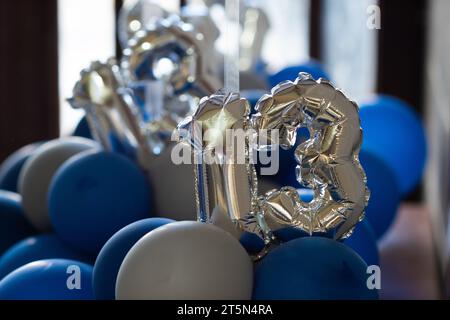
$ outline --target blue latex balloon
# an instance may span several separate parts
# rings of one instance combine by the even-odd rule
[[[372,227],[377,239],[381,238],[393,223],[397,212],[400,201],[400,192],[395,175],[387,164],[378,156],[372,152],[364,150],[361,150],[359,157],[361,163],[365,171],[367,178],[367,182],[370,192],[370,197],[368,205],[365,211],[367,219]]]
[[[35,233],[35,230],[24,216],[21,205],[21,198],[18,194],[6,191],[0,190],[0,255],[4,253],[6,250],[17,242]]]
[[[83,116],[83,117],[79,122],[76,127],[72,135],[74,136],[85,137],[83,138],[93,139],[93,137],[87,120],[86,116]]]
[[[253,233],[248,232],[244,232],[240,237],[239,241],[249,254],[256,254],[263,250],[265,245],[264,240],[262,239],[257,235]]]
[[[115,153],[118,153],[126,156],[133,160],[135,159],[135,150],[131,146],[126,144],[125,141],[121,141],[115,134],[110,133],[108,137],[111,148]],[[73,134],[74,136],[78,136],[90,139],[94,139],[93,138],[86,116],[84,116],[80,121],[77,126]]]
[[[117,154],[106,152],[87,151],[73,157],[63,164],[55,174],[50,185],[48,203],[50,218],[55,231],[65,242],[82,251],[92,254],[97,254],[105,243],[112,235],[123,227],[133,222],[150,216],[150,187],[145,175],[134,163],[125,157]]]
[[[303,127],[297,130],[297,134],[296,141],[295,145],[291,148],[287,150],[281,148],[277,148],[272,151],[269,151],[266,157],[270,156],[272,161],[278,161],[278,169],[275,175],[267,176],[268,180],[269,179],[273,181],[277,184],[283,186],[291,186],[295,188],[299,188],[303,187],[298,181],[295,173],[295,169],[297,165],[295,158],[295,151],[298,146],[309,138],[309,132],[307,128]],[[265,167],[269,167],[273,164],[271,162],[267,165],[260,162],[262,152],[258,152],[258,161],[256,165],[257,173],[261,172],[261,168]]]
[[[290,66],[283,69],[274,74],[269,76],[269,82],[272,88],[279,83],[287,80],[294,81],[298,76],[299,72],[305,72],[311,74],[314,79],[324,78],[325,79],[331,80],[329,76],[320,63],[316,61],[311,60],[311,61],[295,66]]]
[[[366,284],[368,276],[366,263],[350,248],[339,242],[330,239],[317,237],[306,237],[287,242],[272,251],[255,266],[255,273],[253,298],[257,300],[265,300],[306,299],[314,300],[325,299],[341,300],[346,299],[378,299],[378,291],[368,289]]]
[[[349,238],[344,240],[344,244],[345,244],[351,248],[369,265],[379,265],[379,253],[377,245],[377,239],[375,234],[369,222],[365,219],[357,224],[353,233]]]
[[[43,142],[38,142],[36,143],[30,144],[18,150],[13,153],[7,158],[3,162],[0,167],[0,189],[9,191],[13,192],[17,192],[18,188],[18,179],[21,170],[26,161]]]
[[[56,258],[77,260],[91,264],[94,260],[88,257],[83,254],[78,252],[64,243],[57,237],[51,234],[46,234],[27,238],[15,244],[0,257],[0,279],[1,279],[14,270],[28,263],[39,260]]]
[[[93,278],[93,288],[96,299],[103,300],[115,300],[115,288],[117,275],[123,260],[128,252],[135,243],[146,234],[159,227],[169,223],[174,222],[174,220],[163,218],[148,218],[133,223],[123,228],[113,235],[106,243],[101,250],[94,265]]]
[[[420,119],[410,105],[394,97],[380,95],[371,101],[360,105],[360,112],[361,124],[363,131],[363,149],[376,154],[391,168],[397,179],[401,195],[404,196],[414,189],[420,181],[422,177],[426,159],[426,139],[424,129]]]
[[[74,260],[56,259],[34,261],[17,269],[4,278],[0,282],[0,300],[94,300],[91,282],[92,280],[92,266]]]

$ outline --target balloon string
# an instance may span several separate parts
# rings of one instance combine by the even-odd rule
[[[239,92],[240,87],[239,80],[239,62],[240,36],[239,31],[240,27],[239,23],[240,7],[239,0],[225,0],[225,9],[227,20],[225,31],[225,39],[227,45],[224,58],[224,89],[226,93]]]

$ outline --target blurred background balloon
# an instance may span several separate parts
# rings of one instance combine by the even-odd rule
[[[6,191],[0,190],[0,256],[11,246],[18,241],[35,233],[36,231],[25,217],[21,205],[21,198],[18,194]]]
[[[367,265],[353,250],[341,243],[330,239],[317,237],[306,237],[287,242],[272,251],[255,266],[255,280],[253,294],[253,299],[260,300],[305,300],[329,299],[333,300],[352,299],[372,300],[378,298],[378,290],[369,290],[366,284],[367,278]]]
[[[28,263],[39,260],[59,258],[75,260],[91,264],[93,263],[94,259],[79,252],[60,240],[59,238],[52,234],[43,234],[24,239],[9,248],[0,258],[0,279],[1,279],[14,270]]]
[[[324,68],[318,61],[310,60],[310,61],[294,66],[289,66],[269,76],[269,81],[270,87],[273,87],[280,83],[280,82],[288,80],[293,81],[297,78],[300,72],[304,72],[308,73],[312,75],[314,79],[325,78],[323,79],[332,80],[324,69]]]
[[[400,202],[400,192],[396,177],[391,168],[387,165],[383,159],[371,151],[363,149],[360,153],[359,159],[366,173],[368,186],[371,193],[368,205],[365,211],[366,218],[372,227],[378,240],[385,234],[392,224],[395,219]]]
[[[370,100],[360,104],[360,110],[361,126],[364,132],[362,150],[366,150],[375,154],[379,157],[389,166],[396,177],[401,196],[403,197],[413,190],[421,180],[426,161],[427,147],[425,133],[423,125],[419,117],[415,112],[412,106],[397,98],[385,95],[377,95]]]
[[[72,135],[89,139],[93,139],[93,138],[86,116],[83,116],[79,122],[78,123]]]
[[[144,174],[138,166],[125,157],[114,153],[92,150],[80,154],[65,162],[55,174],[49,190],[48,203],[51,222],[57,235],[69,244],[81,251],[91,254],[97,254],[108,239],[116,232],[129,223],[151,216],[151,193],[149,185]]]
[[[25,214],[29,220],[38,230],[43,231],[51,230],[51,226],[47,206],[47,193],[52,177],[59,167],[68,159],[72,156],[82,151],[99,147],[94,141],[88,139],[77,137],[71,137],[67,138],[63,138],[50,141],[40,146],[26,162],[19,176],[19,191],[22,197],[22,203]]]
[[[240,93],[241,97],[246,98],[249,102],[252,107],[251,111],[251,115],[252,114],[256,112],[255,109],[256,104],[261,97],[265,94],[270,93],[270,91],[269,90],[255,89],[249,90],[251,89],[247,90],[242,90]]]
[[[118,272],[123,260],[128,252],[138,240],[151,231],[168,223],[174,222],[174,220],[163,218],[149,218],[134,222],[126,226],[114,234],[105,244],[102,248],[95,262],[93,273],[93,288],[96,300],[115,300],[115,295],[116,281]],[[1,260],[0,265],[1,268]]]
[[[13,153],[7,158],[3,162],[0,166],[0,189],[9,191],[14,192],[18,192],[18,181],[21,170],[26,161],[43,142],[37,142],[23,147]]]
[[[343,243],[351,248],[365,261],[367,265],[379,265],[380,262],[376,236],[370,223],[367,219],[365,219],[357,224],[351,236],[343,241]]]
[[[35,261],[18,268],[0,281],[0,300],[94,300],[91,283],[92,279],[92,266],[74,260],[56,259],[43,260]]]

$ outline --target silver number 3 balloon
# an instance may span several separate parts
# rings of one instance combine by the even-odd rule
[[[286,81],[273,88],[271,94],[263,96],[258,102],[256,108],[258,112],[252,119],[253,128],[257,130],[265,129],[270,130],[279,129],[279,141],[272,141],[273,144],[278,144],[285,149],[294,147],[297,129],[303,126],[308,128],[311,137],[296,148],[295,155],[297,162],[296,172],[299,183],[314,190],[314,200],[309,203],[302,202],[294,188],[287,187],[267,193],[260,202],[266,223],[272,231],[289,226],[296,227],[310,234],[317,233],[327,233],[334,230],[334,238],[339,239],[349,237],[356,223],[362,219],[369,197],[369,191],[366,185],[366,177],[358,157],[362,139],[358,110],[358,106],[340,91],[335,89],[327,80],[314,81],[309,74],[301,73],[295,82]]]
[[[178,128],[187,130],[188,135],[180,140],[189,142],[194,150],[194,154],[201,154],[204,160],[211,155],[211,139],[203,137],[200,142],[197,135],[199,124],[204,129],[214,128],[221,131],[222,137],[226,137],[225,129],[252,129],[258,136],[257,147],[263,149],[280,146],[284,149],[292,148],[295,144],[297,130],[301,127],[307,127],[310,133],[310,138],[295,149],[295,156],[298,163],[296,170],[297,180],[303,185],[314,190],[315,198],[309,203],[302,202],[295,188],[287,186],[277,190],[273,190],[262,196],[258,196],[256,177],[249,150],[248,139],[245,147],[246,163],[240,164],[235,161],[210,162],[206,161],[197,165],[196,176],[197,201],[200,220],[215,223],[217,212],[223,212],[236,230],[256,233],[264,239],[267,245],[275,241],[273,232],[288,227],[297,228],[311,235],[319,233],[332,234],[335,239],[342,239],[350,236],[356,224],[362,220],[369,197],[369,191],[366,185],[366,177],[358,158],[362,137],[358,112],[358,106],[323,78],[316,81],[308,74],[301,73],[295,81],[286,81],[279,84],[272,89],[271,93],[261,97],[256,106],[257,114],[249,117],[248,102],[235,94],[223,95],[218,93],[202,100],[195,114],[181,123]],[[228,146],[222,150],[226,158],[234,160],[236,150]],[[216,152],[214,156],[224,158]]]

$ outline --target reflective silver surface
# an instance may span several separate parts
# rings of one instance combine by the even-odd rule
[[[196,158],[200,160],[196,166],[196,193],[199,220],[219,224],[229,231],[234,224],[235,230],[229,232],[239,235],[243,231],[253,232],[263,238],[268,247],[277,241],[271,232],[288,227],[298,228],[312,235],[316,233],[332,233],[335,239],[348,238],[356,224],[362,219],[369,197],[365,175],[358,158],[362,137],[357,105],[325,80],[314,81],[309,74],[301,73],[295,82],[286,81],[273,88],[271,93],[262,97],[257,104],[258,113],[250,117],[248,102],[235,93],[226,94],[218,93],[202,99],[195,113],[179,124],[179,132],[186,132],[180,140],[191,145]],[[235,158],[240,152],[227,143],[228,130],[254,130],[258,136],[258,147],[262,149],[280,146],[287,149],[295,145],[297,129],[302,126],[308,127],[311,138],[297,147],[295,154],[297,162],[297,179],[303,185],[314,190],[314,200],[309,203],[302,202],[295,188],[289,186],[270,191],[263,196],[258,196],[257,179],[250,155],[250,141],[246,139],[244,163]],[[271,135],[275,129],[277,134]],[[206,134],[212,129],[213,133]]]
[[[151,29],[138,31],[128,43],[128,47],[124,51],[124,56],[121,63],[127,82],[131,83],[160,80],[164,81],[168,86],[166,94],[173,94],[188,93],[193,96],[201,97],[213,93],[221,87],[222,83],[215,75],[213,62],[205,58],[207,45],[203,35],[194,30],[193,25],[183,22],[177,15],[173,15],[168,18],[157,22]]]
[[[272,145],[278,145],[287,150],[295,145],[297,129],[303,126],[310,130],[310,138],[295,149],[295,156],[298,163],[296,170],[299,183],[314,190],[315,197],[311,203],[305,203],[300,200],[295,188],[287,187],[267,193],[260,202],[265,221],[272,231],[289,226],[298,228],[310,234],[334,232],[334,239],[346,238],[351,234],[356,223],[362,219],[369,199],[369,191],[366,185],[366,177],[358,157],[362,139],[362,134],[357,105],[346,97],[341,91],[337,90],[328,82],[322,79],[315,81],[309,74],[301,73],[295,82],[287,81],[279,84],[273,88],[271,94],[263,96],[258,102],[256,108],[258,112],[252,119],[254,129],[279,130],[279,141],[271,141]]]
[[[145,135],[145,130],[142,126],[144,122],[138,109],[134,103],[129,91],[124,88],[122,79],[119,68],[114,59],[110,59],[107,63],[93,62],[89,68],[83,70],[80,75],[80,79],[76,84],[73,91],[73,96],[68,100],[74,108],[82,108],[85,110],[87,119],[94,137],[107,150],[120,152],[144,162],[147,157],[151,154],[151,150],[149,142]]]
[[[261,232],[256,220],[257,212],[257,183],[255,171],[249,160],[248,143],[244,144],[245,150],[239,150],[227,144],[229,137],[230,130],[247,130],[249,122],[250,105],[246,99],[242,98],[236,93],[223,94],[219,92],[202,99],[194,115],[179,124],[180,132],[184,131],[181,141],[190,145],[197,161],[195,168],[196,179],[195,183],[198,214],[198,220],[205,222],[211,222],[221,226],[232,233],[239,235],[242,231]],[[238,161],[240,151],[244,152],[244,161]],[[238,230],[233,230],[233,224]]]

